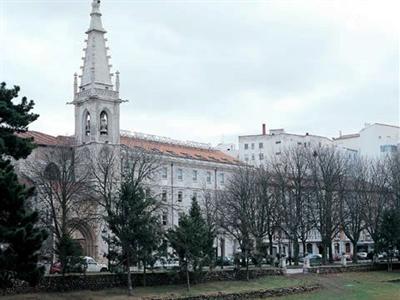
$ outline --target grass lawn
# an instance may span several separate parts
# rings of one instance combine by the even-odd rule
[[[321,299],[326,300],[333,299],[337,300],[344,299],[361,299],[400,300],[400,282],[394,283],[386,282],[389,280],[396,279],[400,279],[400,273],[372,272],[365,272],[361,273],[349,273],[325,275],[313,275],[273,276],[269,276],[246,282],[242,281],[226,282],[216,282],[194,285],[190,293],[186,291],[185,286],[168,286],[150,287],[146,288],[140,287],[135,289],[135,297],[126,297],[126,290],[118,289],[111,289],[99,291],[87,291],[64,293],[53,293],[31,294],[2,297],[5,300],[19,300],[23,299],[36,300],[52,300],[89,299],[93,300],[102,299],[120,300],[127,299],[140,299],[153,296],[177,296],[203,294],[218,292],[233,292],[303,285],[306,284],[318,283],[322,285],[322,289],[316,292],[286,297],[280,297],[275,299]]]
[[[400,300],[400,277],[400,272],[394,272],[390,273],[382,271],[384,272],[369,272],[332,274],[323,276],[314,275],[315,282],[317,282],[323,287],[319,290],[311,293],[295,295],[284,297],[271,298],[269,299],[282,300],[282,299],[289,300],[318,300],[316,299],[330,300]],[[395,279],[399,280],[396,282],[387,282]]]

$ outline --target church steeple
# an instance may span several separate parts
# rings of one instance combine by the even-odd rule
[[[113,74],[110,71],[109,57],[107,51],[106,40],[104,36],[106,32],[103,27],[101,19],[100,6],[100,0],[93,0],[92,5],[90,25],[86,32],[87,36],[86,43],[84,61],[79,87],[77,78],[74,74],[74,99],[72,103],[75,105],[75,135],[78,145],[90,143],[100,143],[119,144],[120,140],[119,123],[119,116],[120,112],[119,107],[121,101],[119,97],[119,72],[116,77],[115,88],[111,79]]]
[[[112,89],[113,85],[112,85],[109,61],[110,56],[108,56],[106,44],[106,40],[104,36],[106,32],[103,27],[101,19],[100,6],[100,0],[93,0],[92,5],[92,10],[90,14],[91,18],[89,28],[86,32],[87,35],[85,52],[83,69],[81,79],[80,89],[90,86],[94,88],[108,89]]]

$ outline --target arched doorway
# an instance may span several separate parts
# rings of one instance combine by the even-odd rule
[[[74,229],[72,233],[72,239],[76,241],[81,245],[84,257],[85,256],[92,256],[90,257],[96,258],[97,254],[96,238],[92,228],[89,225],[85,224],[74,224],[73,229],[74,227]]]

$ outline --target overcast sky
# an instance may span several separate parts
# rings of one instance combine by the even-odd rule
[[[380,122],[399,125],[399,1],[186,1],[126,1],[103,0],[101,5],[113,70],[121,73],[121,98],[130,100],[121,106],[121,128],[179,139],[213,143],[236,141],[236,135],[261,133],[261,123],[266,123],[268,128],[284,128],[290,132],[337,136],[340,129],[345,133],[358,132],[366,122]],[[78,71],[82,61],[85,33],[89,25],[90,0],[69,1],[39,1],[0,0],[1,7],[0,58],[1,63],[0,80],[21,86],[21,94],[35,100],[40,118],[29,128],[51,134],[74,134],[73,107],[65,103],[72,100],[73,73]]]

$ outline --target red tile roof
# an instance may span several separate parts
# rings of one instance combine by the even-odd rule
[[[174,143],[167,143],[145,139],[139,137],[121,136],[121,144],[125,145],[131,148],[141,148],[145,150],[150,151],[164,155],[182,158],[200,160],[230,164],[239,164],[240,162],[234,158],[218,150],[195,147]],[[74,145],[74,137],[60,136],[55,137],[44,133],[33,131],[28,131],[17,135],[26,138],[32,137],[35,143],[41,146],[70,145]]]
[[[54,136],[39,132],[35,131],[28,131],[26,132],[17,134],[21,137],[26,138],[33,138],[34,142],[38,145],[45,146],[50,145],[48,146],[63,145],[72,145],[74,144],[73,137],[61,136],[54,137]]]
[[[125,136],[121,136],[121,143],[131,148],[138,147],[150,151],[158,152],[165,155],[173,156],[183,158],[217,162],[222,163],[237,164],[240,162],[232,157],[220,151],[211,148],[209,149],[197,147],[188,146],[180,144],[148,140],[149,139],[142,139],[138,137]]]

